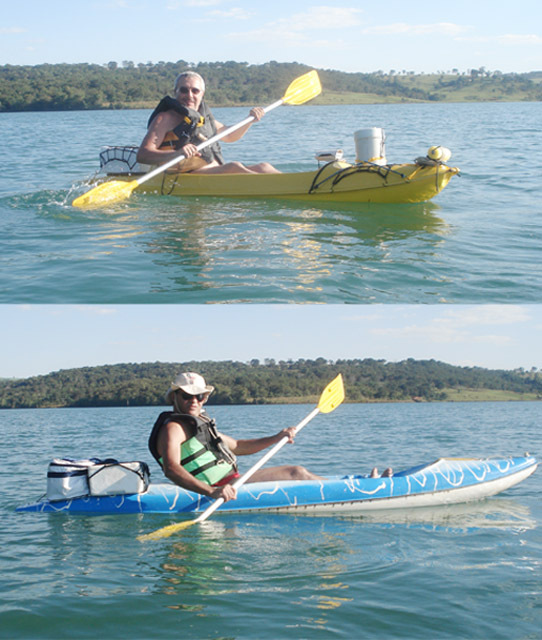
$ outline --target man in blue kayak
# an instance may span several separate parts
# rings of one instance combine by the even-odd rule
[[[197,373],[186,372],[178,375],[165,396],[167,403],[173,405],[173,411],[162,412],[154,425],[149,441],[149,449],[162,468],[167,478],[185,489],[216,499],[221,497],[226,501],[236,498],[237,491],[231,484],[239,475],[235,456],[254,454],[275,444],[287,435],[290,443],[294,441],[295,427],[286,428],[274,435],[255,439],[239,440],[218,432],[213,421],[202,408],[215,387],[207,385],[203,377]],[[285,465],[259,469],[248,482],[283,480],[323,480],[321,476],[316,475],[301,466]]]
[[[181,151],[186,159],[180,161],[179,170],[206,174],[229,173],[245,174],[278,173],[280,172],[267,162],[246,166],[239,162],[225,162],[218,141],[198,152],[197,145],[225,130],[226,126],[216,120],[204,102],[205,84],[203,78],[192,70],[180,74],[175,81],[174,90],[175,98],[165,96],[150,117],[147,132],[139,148],[137,159],[142,164],[159,165],[171,159]],[[252,124],[252,121],[221,139],[227,142],[234,142],[242,138]],[[249,113],[258,122],[266,113],[259,107],[255,107]]]

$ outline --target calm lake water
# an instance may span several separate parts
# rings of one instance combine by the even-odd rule
[[[532,639],[541,637],[542,479],[540,471],[520,485],[496,497],[469,505],[369,517],[216,514],[208,522],[161,541],[138,543],[136,536],[171,522],[167,516],[75,516],[14,513],[15,506],[37,499],[45,490],[47,464],[52,457],[114,456],[122,459],[151,461],[145,441],[159,408],[118,408],[106,409],[18,410],[0,412],[1,491],[0,568],[0,638],[106,638],[275,639],[382,638],[443,639]],[[317,416],[295,442],[277,454],[276,463],[300,462],[320,473],[366,472],[375,464],[403,468],[444,456],[493,456],[530,453],[540,457],[542,441],[538,403],[452,403],[436,404],[343,405],[331,414]],[[300,421],[313,406],[210,407],[223,430],[245,438],[265,434]],[[161,478],[155,463],[151,465],[155,482]]]
[[[98,168],[98,153],[103,145],[140,143],[149,111],[136,111],[0,114],[0,135],[4,143],[4,159],[0,192],[0,302],[61,303],[204,303],[208,302],[459,303],[501,302],[538,303],[542,298],[542,170],[540,105],[536,103],[424,104],[281,108],[270,114],[239,143],[225,146],[227,159],[251,162],[267,159],[285,172],[313,168],[315,151],[342,148],[348,159],[354,160],[354,130],[376,125],[386,129],[388,161],[407,162],[425,153],[430,145],[443,144],[453,151],[452,163],[463,171],[433,202],[419,205],[374,205],[312,206],[293,202],[171,198],[137,195],[106,210],[76,211],[69,204]],[[233,124],[246,116],[247,108],[215,109],[218,120]]]

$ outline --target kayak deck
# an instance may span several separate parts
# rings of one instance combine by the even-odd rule
[[[360,475],[332,476],[323,481],[300,482],[284,481],[252,483],[241,486],[238,491],[238,498],[221,505],[220,511],[317,512],[358,512],[444,505],[478,500],[504,491],[530,476],[537,468],[537,460],[529,455],[520,457],[485,459],[442,458],[430,464],[418,466],[395,474],[391,477],[370,478]],[[162,513],[196,513],[205,510],[210,504],[210,499],[172,484],[150,484],[146,493],[101,497],[88,496],[80,498],[50,502],[46,499],[16,510],[49,513],[58,512],[97,514]]]

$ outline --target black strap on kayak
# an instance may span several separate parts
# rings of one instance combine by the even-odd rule
[[[331,162],[321,167],[315,176],[308,192],[310,194],[315,193],[322,185],[331,180],[331,185],[330,192],[341,181],[345,178],[358,173],[375,173],[381,176],[385,182],[390,173],[398,174],[403,180],[406,176],[387,165],[379,165],[372,163],[362,163],[353,165],[340,169],[319,181],[318,180],[324,170],[334,162]]]
[[[169,174],[165,171],[162,175],[162,179],[160,189],[160,195],[171,195],[173,192],[178,180],[180,173]],[[165,182],[169,177],[169,183]],[[168,185],[166,189],[166,184]]]

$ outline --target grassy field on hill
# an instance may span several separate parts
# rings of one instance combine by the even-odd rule
[[[280,97],[293,80],[310,70],[308,66],[296,63],[280,63],[272,62],[260,65],[232,62],[221,62],[192,64],[181,60],[174,63],[140,64],[125,62],[120,66],[112,61],[106,65],[84,64],[48,64],[33,66],[0,65],[0,112],[142,108],[153,108],[164,95],[172,92],[174,81],[179,72],[191,69],[201,74],[205,79],[207,88],[206,97],[211,107],[265,104]],[[331,70],[318,70],[323,88],[322,94],[311,104],[363,104],[413,102],[526,101],[542,101],[542,71],[524,74],[490,72],[482,69],[462,73],[458,71],[429,74],[416,74],[406,71],[398,72],[348,73]]]

